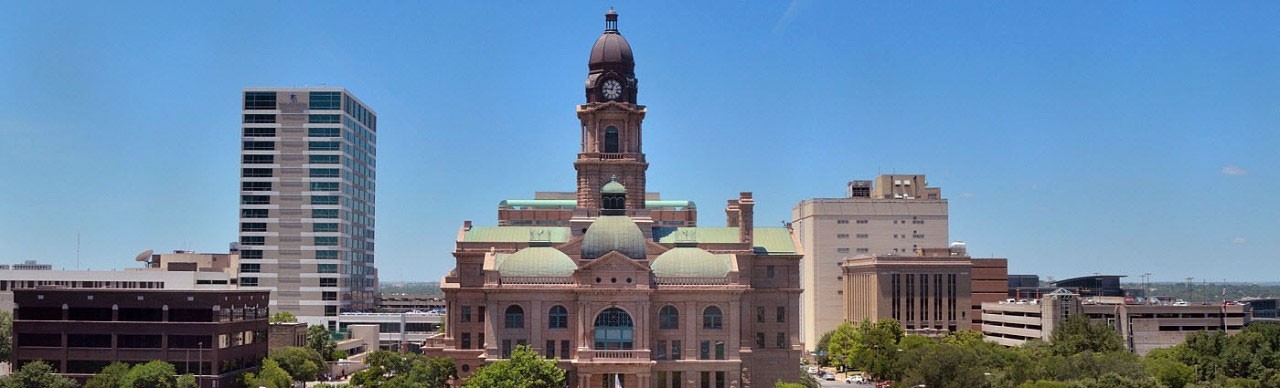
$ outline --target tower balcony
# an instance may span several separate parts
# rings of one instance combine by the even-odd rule
[[[578,161],[589,160],[606,160],[628,161],[645,162],[645,157],[643,153],[578,153]]]

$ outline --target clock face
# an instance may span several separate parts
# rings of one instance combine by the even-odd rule
[[[621,95],[622,91],[622,87],[620,83],[616,80],[609,80],[605,81],[601,88],[602,95],[606,98],[610,100],[614,100],[618,99]]]

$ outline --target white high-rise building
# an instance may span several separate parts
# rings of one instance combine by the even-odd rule
[[[242,150],[239,232],[240,255],[239,285],[246,288],[257,287],[272,289],[271,304],[273,311],[290,312],[309,324],[325,323],[333,329],[338,312],[373,310],[378,278],[374,264],[374,246],[377,115],[343,88],[246,88],[243,93]]]

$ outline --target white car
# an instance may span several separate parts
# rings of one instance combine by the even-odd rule
[[[809,368],[808,366],[807,373],[810,374],[816,374],[818,373],[818,369],[816,367],[810,366]]]
[[[864,378],[860,375],[855,375],[848,377],[845,379],[845,383],[860,383],[864,382]]]

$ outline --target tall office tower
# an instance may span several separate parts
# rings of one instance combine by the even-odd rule
[[[359,311],[373,309],[377,283],[374,255],[376,140],[377,119],[375,113],[343,88],[245,88],[243,95],[243,131],[240,212],[240,286],[272,289],[271,304],[273,311],[291,312],[304,322],[334,326],[339,311]]]
[[[801,264],[801,283],[804,289],[801,302],[802,330],[805,345],[811,349],[823,334],[832,330],[844,320],[843,302],[843,276],[840,265],[846,259],[861,255],[913,255],[917,248],[942,248],[948,246],[948,205],[939,188],[928,187],[924,175],[881,175],[874,181],[858,180],[849,182],[846,198],[817,198],[802,201],[793,208],[793,225],[806,252]]]

